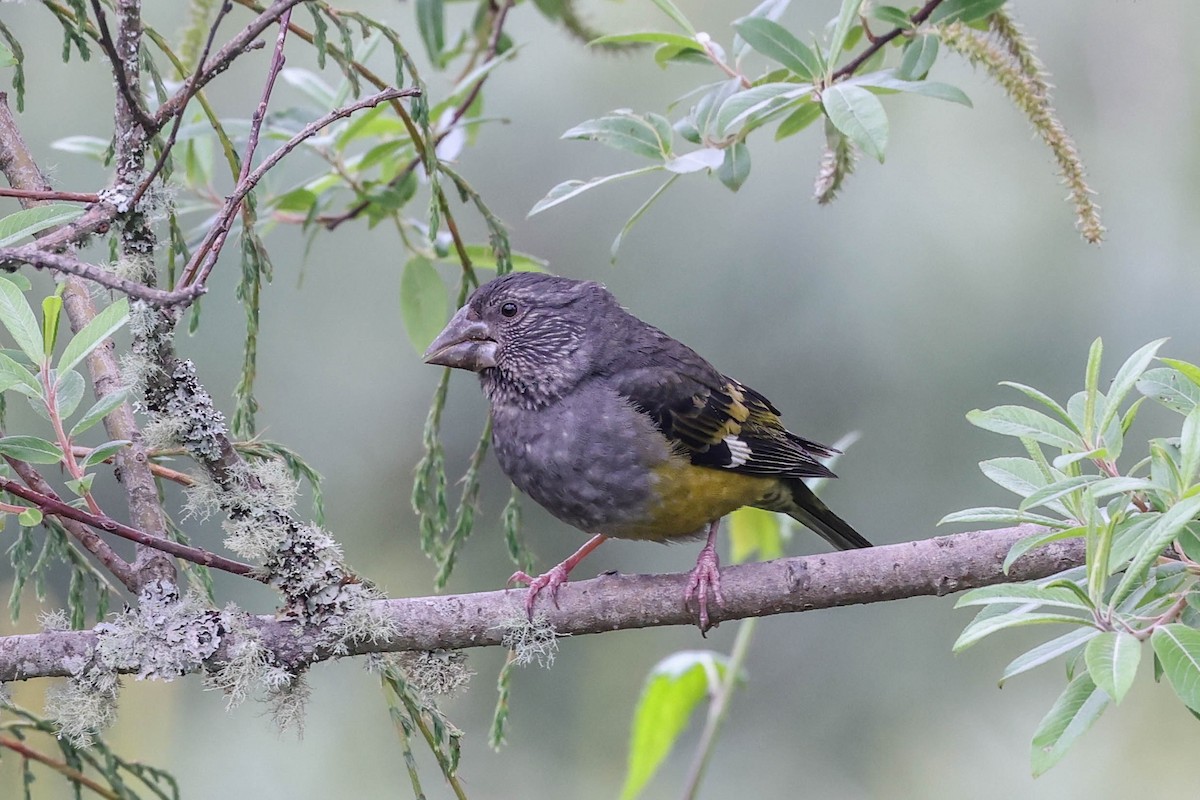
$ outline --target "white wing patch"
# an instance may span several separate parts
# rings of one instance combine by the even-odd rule
[[[728,445],[730,456],[730,462],[724,466],[728,468],[738,467],[743,465],[751,458],[752,454],[750,446],[735,435],[728,435],[722,440]]]

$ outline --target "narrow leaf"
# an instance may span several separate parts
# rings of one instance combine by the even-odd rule
[[[693,711],[710,692],[712,680],[722,677],[725,667],[725,656],[709,651],[684,651],[675,653],[659,662],[648,676],[634,713],[625,782],[621,794],[622,800],[631,800],[639,794],[652,777],[684,729]]]
[[[831,64],[837,61],[845,45],[850,29],[858,18],[862,0],[843,0],[831,40],[829,52],[829,60]]]
[[[126,389],[122,389],[110,393],[99,400],[90,408],[83,415],[70,430],[69,437],[75,438],[95,425],[124,402],[128,393]]]
[[[1039,442],[1067,450],[1078,450],[1082,444],[1078,435],[1063,424],[1035,410],[1023,406],[1005,405],[982,411],[977,409],[967,413],[967,420],[978,427],[994,432],[1017,437],[1027,437]]]
[[[775,133],[775,140],[778,141],[801,131],[823,116],[823,107],[817,102],[804,102],[785,118],[780,123]]]
[[[38,464],[57,464],[63,459],[63,451],[55,444],[39,437],[19,435],[0,438],[0,453],[20,460]]]
[[[1003,571],[1007,574],[1014,562],[1027,552],[1049,543],[1069,538],[1075,538],[1083,535],[1084,529],[1080,527],[1072,527],[1066,529],[1032,535],[1021,539],[1015,542],[1006,556],[1002,566]]]
[[[1081,646],[1102,633],[1099,629],[1089,627],[1078,628],[1035,647],[1010,662],[1006,667],[999,681],[1000,686],[1013,677],[1048,662]]]
[[[1108,696],[1097,688],[1090,675],[1086,671],[1074,678],[1041,722],[1033,737],[1031,751],[1032,770],[1035,777],[1042,774],[1059,761],[1078,737],[1088,730],[1110,702]]]
[[[661,161],[668,157],[671,151],[670,130],[668,125],[665,131],[649,117],[643,117],[628,111],[617,111],[610,114],[580,123],[562,134],[562,139],[585,139],[595,141],[610,147]]]
[[[24,295],[10,279],[0,277],[0,322],[9,332],[19,347],[34,364],[40,364],[43,359],[43,347],[41,331],[34,314]]]
[[[1119,603],[1143,581],[1151,565],[1163,551],[1200,512],[1200,497],[1193,496],[1179,501],[1160,516],[1147,533],[1131,563],[1114,592],[1111,601],[1114,605]]]
[[[1072,527],[1074,523],[1059,519],[1029,512],[1024,512],[1004,507],[979,507],[949,514],[938,521],[937,525],[958,523],[1016,525],[1029,523],[1056,528],[1063,528]]]
[[[616,180],[650,173],[662,170],[662,165],[656,165],[591,179],[586,181],[575,179],[566,181],[557,185],[543,198],[534,205],[527,215],[528,218],[574,197],[588,190]]]
[[[1067,478],[1063,480],[1057,481],[1038,490],[1026,497],[1018,507],[1021,511],[1041,505],[1046,505],[1060,498],[1073,493],[1090,484],[1101,480],[1101,475],[1081,475]]]
[[[1031,603],[1041,605],[1091,611],[1091,606],[1084,602],[1073,592],[1063,587],[1048,587],[1022,583],[1018,583],[987,586],[971,590],[960,597],[955,604],[955,608],[990,604],[994,603],[1019,604]]]
[[[1103,432],[1116,417],[1126,397],[1134,387],[1153,359],[1159,349],[1167,340],[1164,338],[1153,341],[1134,352],[1120,367],[1111,384],[1107,393],[1108,404],[1098,426],[1098,430]]]
[[[935,9],[928,19],[931,24],[947,24],[958,21],[968,24],[982,19],[999,10],[1004,4],[1005,0],[947,0]]]
[[[81,466],[86,469],[101,463],[112,457],[123,448],[132,443],[127,440],[113,440],[102,444],[92,449],[82,463]]]
[[[64,373],[72,369],[88,355],[103,343],[129,319],[129,306],[127,298],[122,297],[98,313],[67,345],[57,365],[57,369],[61,380]]]
[[[820,74],[820,63],[813,52],[788,30],[776,22],[762,17],[745,17],[733,23],[735,28],[745,41],[757,52],[777,62],[805,80],[811,81],[814,77]]]
[[[914,81],[923,79],[935,62],[938,54],[939,42],[935,35],[922,35],[913,38],[904,48],[901,64],[896,73],[897,77],[906,81]]]
[[[85,207],[62,204],[44,204],[15,212],[0,219],[0,247],[8,247],[14,245],[27,237],[52,227],[70,222],[84,213]]]
[[[1137,390],[1142,394],[1152,398],[1169,408],[1185,415],[1191,412],[1200,402],[1200,387],[1175,370],[1167,368],[1159,368],[1146,371],[1136,383]]]
[[[1091,625],[1090,621],[1074,616],[1058,613],[1032,613],[1025,609],[1018,609],[1014,611],[974,621],[964,629],[953,646],[953,652],[959,652],[966,649],[992,634],[1006,629],[1037,624],[1048,624],[1061,623],[1077,625]]]

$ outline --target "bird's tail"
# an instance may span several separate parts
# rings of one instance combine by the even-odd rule
[[[780,509],[819,535],[840,550],[870,547],[871,543],[860,534],[850,525],[835,514],[801,481],[797,479],[788,483],[792,496],[787,508]]]

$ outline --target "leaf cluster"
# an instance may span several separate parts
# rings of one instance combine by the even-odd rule
[[[954,644],[958,652],[996,632],[1031,625],[1067,625],[1072,629],[1016,657],[1004,671],[1000,682],[1066,655],[1069,684],[1035,732],[1031,758],[1035,775],[1049,769],[1110,704],[1122,702],[1134,680],[1146,640],[1152,645],[1155,677],[1165,674],[1182,702],[1194,713],[1200,713],[1200,520],[1200,367],[1175,359],[1155,357],[1165,340],[1151,342],[1128,357],[1103,392],[1101,381],[1102,342],[1098,339],[1091,345],[1082,389],[1062,404],[1030,385],[1004,383],[1023,394],[1032,405],[1006,405],[967,414],[977,427],[1019,439],[1028,456],[992,458],[979,464],[986,477],[1022,498],[1016,508],[975,508],[947,516],[942,522],[1013,524],[1033,523],[1042,529],[1015,544],[1005,561],[1005,570],[1026,552],[1052,541],[1080,537],[1086,544],[1086,565],[1038,583],[994,585],[969,592],[956,605],[983,608]],[[1153,438],[1131,464],[1126,446],[1138,412],[1148,397],[1182,416],[1178,435]]]

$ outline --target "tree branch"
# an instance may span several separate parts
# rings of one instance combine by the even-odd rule
[[[105,516],[97,515],[64,502],[56,496],[47,495],[24,486],[4,477],[0,477],[0,490],[17,496],[35,505],[45,513],[82,523],[96,529],[110,533],[161,553],[172,555],[188,561],[235,574],[262,580],[255,566],[226,558],[202,549],[193,547],[136,529]]]
[[[1017,540],[1044,530],[1032,525],[966,533],[892,545],[728,567],[721,572],[725,606],[711,614],[717,622],[922,596],[939,596],[996,583],[1043,578],[1084,563],[1084,543],[1080,538],[1055,542],[1021,556],[1006,575],[1002,569],[1003,559]],[[453,596],[438,596],[377,601],[393,624],[394,635],[350,643],[348,654],[464,648],[502,645],[507,631],[523,624],[525,590],[504,590]],[[671,625],[695,625],[695,615],[682,603],[687,574],[662,575],[607,575],[562,586],[558,606],[538,604],[548,623],[561,636]],[[71,675],[70,664],[90,659],[98,635],[91,630],[12,636],[0,639],[0,681]],[[264,616],[253,619],[255,634],[281,664],[299,666],[348,653],[335,651],[321,628]],[[239,643],[234,635],[226,635],[211,664],[218,668]],[[131,663],[122,668],[133,672],[138,666]]]
[[[927,20],[934,10],[941,4],[944,0],[929,0],[911,16],[913,28],[896,28],[886,34],[870,39],[871,44],[858,56],[832,74],[831,82],[850,76],[867,61],[890,42],[907,30],[911,30]]]
[[[140,299],[157,306],[167,306],[190,302],[205,292],[202,286],[186,287],[176,291],[167,291],[125,279],[100,266],[82,261],[73,255],[45,250],[43,244],[38,242],[16,247],[0,247],[0,265],[23,263],[39,269],[44,269],[84,278],[107,288],[119,291],[133,298]]]

